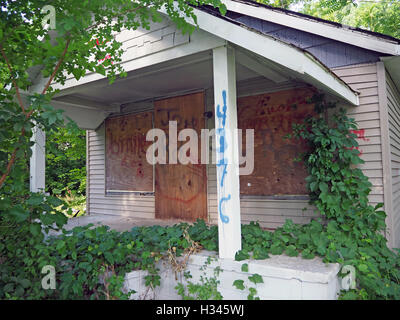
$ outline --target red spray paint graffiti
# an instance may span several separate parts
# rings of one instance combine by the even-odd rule
[[[365,129],[360,129],[358,130],[350,130],[350,133],[352,133],[356,135],[357,137],[357,139],[367,142],[371,140],[365,137]],[[353,146],[350,150],[356,149],[357,150],[360,152],[358,156],[360,157],[363,153],[363,149],[362,151],[359,146],[357,147]]]

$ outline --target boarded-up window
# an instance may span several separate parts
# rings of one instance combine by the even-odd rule
[[[296,162],[292,160],[306,150],[306,144],[298,141],[285,139],[285,135],[292,132],[292,124],[301,122],[309,115],[314,115],[314,105],[307,104],[307,98],[313,96],[313,90],[305,88],[247,97],[238,98],[238,125],[240,129],[254,129],[254,170],[252,174],[240,176],[240,186],[241,194],[248,195],[263,195],[267,196],[278,195],[303,195],[308,193],[305,180],[308,174],[303,163]],[[245,139],[243,138],[243,150],[245,150]]]
[[[153,115],[150,111],[138,114],[128,115],[107,119],[105,123],[106,133],[106,192],[122,192],[126,191],[147,192],[153,192],[153,166],[146,161],[146,150],[153,143],[146,141],[146,134],[153,126]]]

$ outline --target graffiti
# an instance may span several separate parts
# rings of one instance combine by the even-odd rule
[[[356,135],[358,137],[356,138],[366,142],[370,141],[371,140],[365,137],[365,129],[360,129],[358,130],[350,130],[350,133],[352,133]],[[354,149],[359,151],[358,157],[359,156],[360,158],[363,154],[363,150],[361,150],[359,146],[356,147],[354,146],[350,148],[350,150],[354,150]]]
[[[222,113],[220,109],[220,105],[217,105],[217,110],[216,115],[218,119],[218,127],[216,131],[216,134],[219,139],[219,148],[217,151],[218,160],[217,165],[217,170],[219,171],[219,175],[221,191],[221,197],[219,201],[218,208],[219,214],[221,221],[225,224],[229,223],[229,217],[223,213],[223,203],[229,201],[231,198],[231,194],[224,196],[224,183],[225,177],[227,173],[227,160],[225,157],[225,153],[228,147],[225,128],[227,115],[226,92],[224,89],[222,93],[223,102]]]
[[[117,156],[125,154],[130,154],[139,155],[145,153],[146,140],[144,135],[139,133],[140,134],[131,135],[121,138],[123,137],[116,138],[113,134],[111,130],[108,130],[108,151],[113,155]]]
[[[94,47],[101,48],[99,47],[104,47],[105,44],[109,42],[110,41],[103,41],[100,43],[99,39],[96,38],[95,41]],[[110,55],[110,54],[107,53],[104,58],[100,59],[98,59],[99,64],[102,64],[104,61],[112,59]],[[111,64],[114,64],[114,61],[111,61]]]
[[[152,127],[152,113],[142,113],[140,114],[111,118],[106,120],[106,130],[105,134],[106,144],[106,190],[139,191],[153,191],[153,167],[147,163],[145,156],[147,148],[149,144],[146,140],[145,132]]]
[[[222,197],[219,202],[219,207],[218,209],[220,213],[220,217],[222,222],[226,224],[229,223],[229,217],[223,214],[222,211],[222,206],[223,202],[226,202],[230,200],[231,199],[231,195],[230,194],[226,197]]]
[[[243,130],[254,129],[254,169],[251,175],[240,175],[240,193],[248,195],[295,195],[307,194],[307,189],[304,180],[308,174],[306,169],[302,163],[292,160],[307,149],[307,144],[303,141],[285,138],[292,132],[293,124],[301,123],[306,117],[314,115],[314,105],[306,103],[312,92],[308,89],[296,89],[244,97],[238,99],[238,127]],[[241,150],[248,152],[243,140],[239,142],[242,146]]]

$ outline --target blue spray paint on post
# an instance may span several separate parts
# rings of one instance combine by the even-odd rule
[[[219,160],[217,164],[217,169],[222,168],[222,170],[219,183],[222,191],[218,206],[219,215],[222,222],[225,224],[229,223],[229,218],[223,211],[222,207],[223,203],[228,201],[232,198],[230,194],[226,196],[224,194],[224,180],[227,173],[227,161],[225,157],[225,152],[228,147],[226,139],[226,135],[225,128],[227,115],[226,114],[227,110],[226,97],[226,91],[223,89],[222,94],[223,102],[222,113],[220,109],[220,105],[217,105],[217,110],[216,115],[218,119],[218,127],[216,131],[217,137],[219,137],[219,143],[218,158]]]

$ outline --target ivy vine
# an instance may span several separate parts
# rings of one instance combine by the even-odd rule
[[[293,134],[287,138],[303,139],[308,145],[308,151],[301,155],[300,160],[304,161],[309,174],[306,180],[310,195],[310,203],[316,207],[322,218],[312,220],[308,225],[298,225],[289,220],[273,233],[261,230],[258,225],[253,223],[243,228],[244,245],[242,250],[236,256],[237,261],[250,258],[250,251],[255,259],[265,259],[270,254],[280,254],[285,253],[290,256],[299,256],[309,259],[319,256],[326,262],[333,262],[353,266],[356,271],[356,289],[341,292],[340,299],[400,299],[400,257],[398,249],[393,251],[388,248],[384,234],[386,227],[385,221],[386,215],[382,208],[382,203],[372,207],[368,199],[372,186],[368,179],[357,165],[364,163],[358,150],[357,136],[352,131],[358,129],[355,120],[348,117],[345,110],[329,110],[335,108],[335,104],[325,103],[323,95],[315,95],[309,102],[315,104],[315,109],[320,116],[307,118],[303,123],[293,125]],[[324,115],[328,109],[330,113],[328,122]]]

